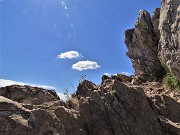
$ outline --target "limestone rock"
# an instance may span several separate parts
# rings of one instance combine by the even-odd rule
[[[46,110],[38,109],[30,111],[30,110],[24,108],[18,103],[4,97],[0,96],[0,135],[57,135],[61,134],[62,135],[66,135],[65,128],[63,124],[61,122],[54,114],[47,111]]]
[[[152,16],[152,21],[154,29],[154,31],[158,39],[160,39],[160,32],[158,28],[159,26],[160,10],[160,8],[155,8],[155,9]]]
[[[132,77],[121,74],[116,74],[118,75],[114,75],[110,76],[113,78],[111,79],[116,79],[122,82],[131,82],[132,81]]]
[[[180,109],[180,104],[169,96],[159,94],[155,94],[147,96],[144,90],[150,87],[148,86],[140,86],[132,85],[128,82],[123,82],[118,78],[114,78],[113,76],[107,78],[103,77],[103,82],[98,86],[91,82],[86,80],[80,83],[78,89],[77,93],[73,94],[71,103],[64,104],[59,101],[52,101],[39,105],[32,105],[29,110],[24,104],[16,102],[1,96],[0,99],[0,135],[20,135],[68,135],[137,135],[179,135],[180,129],[179,125],[180,123],[180,117],[179,113]]]
[[[33,87],[25,85],[26,86],[15,85],[11,85],[13,86],[9,86],[0,88],[0,96],[3,96],[17,102],[27,104],[37,104],[35,105],[43,104],[45,102],[55,101],[59,100],[59,96],[54,92],[56,91],[50,90],[46,90],[42,88]]]
[[[15,135],[22,134],[26,134],[31,130],[28,127],[28,120],[27,120],[30,114],[30,111],[24,108],[19,104],[18,103],[4,97],[0,96],[0,129],[0,135],[6,135],[17,134]]]
[[[153,134],[155,135],[159,135],[163,134],[163,132],[160,125],[157,120],[156,116],[150,106],[149,103],[142,90],[137,90],[129,87],[119,81],[116,81],[112,80],[112,86],[115,91],[114,90],[114,93],[107,92],[109,93],[103,93],[95,91],[92,91],[90,97],[80,101],[80,114],[87,119],[85,119],[86,130],[89,135],[116,135],[127,134],[125,135],[136,134],[141,135],[145,134],[149,135]],[[153,123],[155,124],[150,124]]]
[[[140,11],[139,16],[134,29],[130,29],[125,32],[125,40],[128,50],[127,54],[132,61],[135,69],[135,77],[130,77],[118,74],[110,77],[108,76],[103,76],[101,84],[97,85],[87,80],[83,80],[79,85],[76,92],[74,93],[66,103],[61,101],[56,93],[57,92],[35,87],[14,85],[0,88],[0,135],[180,135],[180,92],[166,89],[161,82],[153,82],[152,78],[162,77],[164,73],[164,68],[170,71],[180,80],[179,64],[180,58],[179,53],[179,42],[180,44],[179,30],[180,0],[162,0],[162,5],[161,9],[155,9],[152,18],[147,11]]]
[[[162,2],[160,14],[159,28],[160,32],[159,52],[159,57],[162,64],[166,69],[174,74],[179,81],[180,79],[180,0],[162,0]]]
[[[65,127],[61,121],[57,118],[55,114],[47,111],[48,110],[37,109],[35,110],[33,110],[30,115],[28,119],[28,127],[31,129],[30,134],[35,135],[35,134],[40,135],[66,135]]]
[[[128,49],[127,56],[132,60],[133,66],[135,70],[135,74],[136,76],[140,76],[142,80],[147,80],[152,78],[157,78],[162,77],[163,74],[164,76],[164,70],[162,66],[158,57],[158,50],[159,36],[159,32],[157,29],[159,21],[158,22],[159,16],[159,11],[160,10],[156,9],[153,16],[153,22],[150,15],[147,11],[141,11],[139,12],[139,16],[134,29],[130,29],[125,32],[125,42]]]
[[[77,88],[77,92],[76,92],[79,97],[83,97],[82,96],[86,97],[90,95],[91,91],[98,89],[97,88],[97,86],[93,83],[87,80],[82,81],[84,82],[80,82],[79,86]]]
[[[67,135],[87,135],[87,134],[84,128],[83,129],[83,125],[81,125],[80,116],[78,112],[74,110],[68,109],[64,107],[59,107],[55,110],[55,114],[65,126],[65,130]],[[64,135],[63,133],[62,135]]]

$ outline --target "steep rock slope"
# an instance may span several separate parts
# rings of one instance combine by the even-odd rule
[[[162,0],[162,4],[160,9],[155,9],[152,17],[152,19],[147,11],[140,11],[138,19],[135,25],[135,28],[127,30],[125,33],[125,42],[128,49],[127,56],[132,60],[133,66],[135,70],[135,75],[140,79],[144,80],[148,80],[154,78],[161,78],[164,74],[164,68],[168,72],[172,72],[175,77],[180,81],[180,22],[180,0]]]
[[[125,32],[125,42],[127,46],[128,50],[127,55],[132,61],[136,76],[140,76],[142,80],[152,79],[150,78],[153,77],[157,77],[157,78],[161,77],[164,73],[164,69],[162,66],[158,57],[158,50],[159,36],[159,32],[157,28],[159,24],[159,9],[155,9],[152,19],[151,18],[150,14],[146,11],[141,11],[139,12],[139,16],[134,29],[130,29]]]
[[[178,80],[180,80],[180,0],[163,0],[162,3],[161,7],[161,11],[159,25],[160,33],[159,52],[159,56],[162,64],[166,69],[170,71],[175,75]]]

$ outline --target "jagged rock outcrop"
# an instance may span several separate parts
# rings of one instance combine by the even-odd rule
[[[135,74],[136,78],[143,81],[150,80],[154,78],[160,77],[164,75],[164,68],[168,72],[172,72],[175,77],[180,81],[180,22],[180,0],[162,0],[162,4],[160,9],[158,8],[155,9],[152,18],[148,12],[144,10],[145,11],[140,11],[138,19],[135,25],[135,28],[127,30],[125,33],[125,42],[128,49],[127,56],[132,60],[133,66],[135,70]]]
[[[68,101],[64,102],[60,100],[55,91],[35,87],[14,85],[0,88],[0,135],[180,135],[180,91],[173,91],[163,86],[161,82],[154,82],[153,77],[157,81],[164,73],[164,69],[169,70],[179,79],[179,57],[179,6],[180,0],[163,0],[161,9],[155,9],[152,19],[147,11],[140,11],[140,13],[134,29],[127,30],[125,33],[125,42],[128,48],[128,52],[127,54],[132,60],[135,71],[135,76],[133,77],[118,74],[110,77],[104,75],[102,78],[102,83],[97,85],[87,80],[83,80],[79,85],[76,92],[70,96]]]
[[[31,104],[31,108],[27,105],[13,101],[4,97],[0,96],[0,125],[3,125],[0,129],[0,135],[20,135],[69,135],[179,135],[180,131],[180,104],[175,99],[180,98],[180,94],[175,98],[162,93],[156,94],[150,94],[144,90],[152,86],[148,84],[141,86],[132,85],[128,82],[123,82],[118,77],[112,76],[113,77],[102,76],[102,83],[98,86],[91,82],[86,80],[80,83],[77,90],[66,104],[53,102],[53,103],[38,105]],[[13,88],[15,86],[7,86]],[[1,89],[6,89],[6,87]]]
[[[42,88],[28,86],[26,85],[22,86],[18,85],[11,85],[13,86],[2,87],[0,91],[0,95],[5,97],[14,101],[16,101],[20,103],[31,104],[37,105],[42,104],[46,102],[56,101],[60,99],[59,97],[54,90],[46,90]]]
[[[65,132],[63,124],[58,120],[54,114],[49,111],[40,109],[30,110],[29,110],[25,108],[19,103],[13,101],[4,97],[0,96],[0,135],[55,135],[60,134],[65,135]]]
[[[146,11],[144,10],[139,12],[139,16],[134,29],[130,29],[125,32],[125,42],[127,46],[128,49],[127,56],[132,60],[133,66],[135,70],[135,75],[142,77],[138,79],[140,79],[143,81],[153,78],[157,78],[162,77],[163,74],[164,76],[164,69],[162,66],[158,57],[158,50],[159,36],[159,32],[157,29],[159,22],[159,9],[155,9],[153,17],[151,18],[150,14]]]
[[[180,0],[164,0],[162,1],[160,18],[159,25],[160,34],[159,51],[159,57],[162,64],[168,71],[172,72],[177,79],[180,80]]]

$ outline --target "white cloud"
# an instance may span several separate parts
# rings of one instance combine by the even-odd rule
[[[111,75],[110,73],[104,73],[104,75],[108,76],[112,76]]]
[[[130,74],[131,73],[125,72],[121,72],[121,74],[129,76]]]
[[[57,93],[57,94],[60,98],[61,100],[66,101],[67,101],[67,97],[62,93]]]
[[[79,55],[81,54],[76,51],[67,51],[69,52],[60,53],[62,54],[58,55],[58,58],[63,59],[72,59],[82,57],[82,55]]]
[[[56,88],[51,86],[43,85],[36,84],[32,84],[21,82],[14,81],[12,80],[0,79],[0,87],[10,86],[11,85],[16,85],[14,84],[19,85],[28,85],[34,87],[40,87],[46,89],[51,89],[55,90]]]
[[[42,85],[32,84],[28,84],[31,86],[43,88],[45,89],[56,90],[56,88],[52,86]]]
[[[80,61],[72,65],[72,69],[79,70],[79,71],[91,69],[96,69],[100,67],[97,63],[98,62],[90,61],[86,60],[88,61]]]

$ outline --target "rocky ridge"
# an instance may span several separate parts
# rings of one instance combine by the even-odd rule
[[[138,19],[135,25],[135,28],[127,30],[125,33],[125,42],[128,49],[127,55],[132,61],[135,72],[136,77],[137,77],[143,81],[152,80],[152,78],[156,78],[157,80],[163,76],[167,72],[171,72],[179,81],[180,79],[180,25],[179,20],[180,22],[180,0],[162,0],[161,8],[156,8],[151,18],[150,14],[144,10],[140,10]]]
[[[165,69],[173,73],[179,81],[180,79],[180,0],[164,0],[162,1],[160,18],[159,27],[160,34],[159,49],[159,57],[162,64]]]
[[[37,105],[42,104],[46,102],[57,101],[61,99],[59,97],[54,90],[47,90],[42,88],[27,86],[28,85],[23,86],[17,85],[11,85],[13,86],[2,87],[0,91],[0,95],[17,102],[26,104],[30,104]]]
[[[159,84],[153,84],[157,82],[148,82],[139,86],[131,84],[130,81],[122,82],[124,79],[124,75],[111,76],[113,77],[103,76],[102,79],[102,83],[98,86],[89,81],[85,80],[79,84],[77,92],[73,94],[70,100],[66,103],[60,100],[52,100],[39,105],[33,104],[20,103],[4,97],[5,95],[0,97],[0,125],[2,125],[0,129],[0,135],[20,135],[72,135],[153,135],[180,135],[180,106],[179,102],[180,97],[180,93],[172,91],[169,95],[162,93],[164,92],[163,87]],[[21,91],[22,86],[16,85],[16,91]],[[15,86],[9,86],[0,89],[11,89]],[[154,94],[148,93],[149,89],[153,89]],[[125,79],[131,80],[130,76]],[[28,99],[29,95],[26,95]]]
[[[152,17],[147,11],[140,11],[139,16],[134,29],[127,30],[125,33],[125,40],[128,50],[127,54],[132,61],[135,69],[135,76],[130,77],[123,75],[103,76],[101,85],[97,85],[87,80],[83,80],[79,85],[76,91],[66,103],[60,100],[55,91],[35,87],[14,85],[0,88],[0,135],[180,135],[180,91],[175,91],[163,86],[161,80],[164,73],[170,71],[179,79],[179,66],[179,18],[180,0],[162,0],[162,5],[160,9],[156,8]]]

